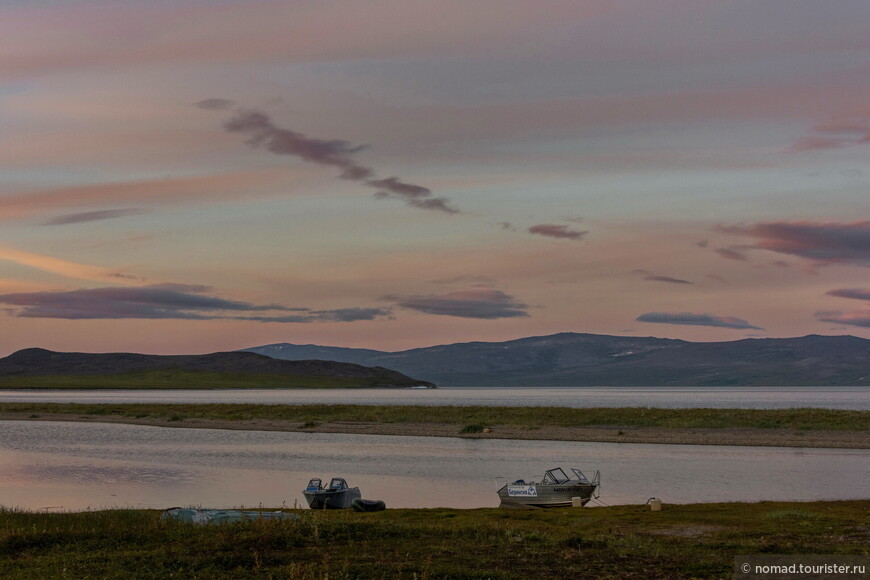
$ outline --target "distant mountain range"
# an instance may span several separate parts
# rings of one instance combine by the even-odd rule
[[[649,337],[630,337],[568,333],[500,342],[470,342],[420,348],[397,352],[283,343],[250,348],[245,350],[284,360],[318,359],[387,367],[445,386],[734,386],[742,385],[791,386],[809,385],[828,386],[870,385],[870,340],[849,336],[809,336],[781,339],[749,339],[726,342],[701,343]]]
[[[160,385],[165,388],[184,388],[192,376],[205,377],[221,386],[281,386],[280,376],[295,377],[294,385],[299,385],[299,377],[318,379],[315,386],[374,386],[385,387],[434,386],[424,381],[414,379],[394,370],[335,361],[313,360],[294,361],[277,359],[251,352],[236,351],[199,355],[162,356],[131,353],[107,353],[103,354],[58,352],[37,348],[18,351],[0,360],[0,385],[39,384],[34,378],[51,376],[74,377],[116,377],[160,373],[168,383]],[[335,384],[324,383],[323,379],[333,379]],[[178,378],[180,384],[172,385],[173,378]],[[85,378],[72,383],[82,385]],[[265,377],[269,378],[268,384],[261,381]],[[106,387],[106,380],[97,383]]]

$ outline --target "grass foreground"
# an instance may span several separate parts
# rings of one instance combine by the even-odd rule
[[[457,509],[400,509],[368,514],[298,510],[299,520],[264,520],[209,526],[160,521],[160,511],[124,510],[47,514],[0,508],[0,576],[11,580],[39,578],[443,578],[458,579],[569,578],[731,578],[734,556],[748,554],[870,555],[870,500],[801,503],[779,502],[666,505],[660,513],[641,505],[543,510]]]
[[[552,426],[563,427],[598,426],[621,427],[649,427],[669,429],[723,429],[727,428],[850,431],[870,431],[870,411],[801,408],[791,409],[677,409],[636,407],[612,408],[446,406],[354,405],[179,404],[0,403],[0,412],[31,415],[48,414],[85,415],[179,421],[190,419],[203,419],[226,421],[274,420],[314,425],[327,422],[384,423],[440,423],[471,427],[470,431],[486,425],[506,425],[530,429]]]

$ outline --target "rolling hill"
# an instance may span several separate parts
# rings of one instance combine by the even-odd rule
[[[443,345],[396,352],[282,343],[250,348],[245,350],[284,360],[314,358],[391,368],[446,386],[667,386],[812,385],[825,386],[870,385],[870,340],[849,336],[828,336],[812,335],[796,338],[768,338],[706,343],[648,337],[631,337],[569,333],[500,342],[474,342]]]

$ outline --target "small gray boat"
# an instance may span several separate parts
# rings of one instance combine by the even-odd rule
[[[361,494],[358,487],[350,488],[344,478],[335,477],[330,480],[329,485],[324,487],[320,478],[312,478],[303,492],[303,494],[311,509],[350,509],[354,499],[361,499]]]
[[[580,498],[581,505],[588,503],[593,497],[597,497],[597,492],[600,482],[600,474],[597,470],[590,481],[581,471],[575,468],[571,468],[572,476],[568,475],[560,466],[546,471],[540,482],[518,480],[504,485],[498,489],[498,493],[502,507],[565,507],[572,506],[572,498]]]

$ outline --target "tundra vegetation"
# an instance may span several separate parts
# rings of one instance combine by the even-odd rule
[[[15,580],[38,578],[399,578],[482,578],[503,579],[564,577],[585,578],[730,578],[735,554],[799,554],[870,555],[870,500],[803,503],[781,502],[667,505],[658,513],[642,505],[544,510],[458,509],[398,509],[375,513],[297,510],[299,520],[260,520],[208,526],[161,520],[159,510],[118,510],[75,513],[32,513],[0,507],[0,577]]]
[[[870,431],[870,411],[802,408],[790,409],[717,409],[701,408],[677,409],[636,407],[631,408],[502,407],[470,406],[344,405],[192,404],[139,404],[0,403],[0,413],[7,414],[13,413],[32,418],[50,414],[165,420],[205,419],[219,421],[240,421],[263,420],[301,423],[310,426],[333,422],[384,423],[433,423],[456,424],[458,431],[467,425],[469,432],[482,431],[483,426],[504,425],[533,429],[549,426],[570,427],[590,426],[671,428],[676,429],[785,429],[805,431]]]

